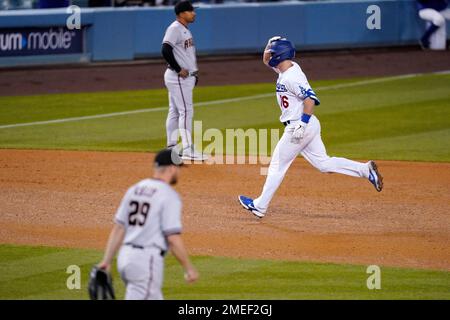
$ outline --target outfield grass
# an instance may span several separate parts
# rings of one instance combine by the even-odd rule
[[[263,260],[234,259],[217,257],[192,257],[201,275],[200,281],[193,285],[187,285],[182,278],[182,269],[171,255],[166,260],[165,280],[163,291],[166,299],[450,299],[450,272],[381,267],[381,290],[369,290],[366,286],[366,266],[310,263]],[[0,299],[87,299],[87,281],[90,268],[102,258],[102,252],[95,250],[4,245],[0,246]],[[66,286],[67,276],[66,270],[69,265],[77,265],[81,267],[81,290],[69,290]],[[115,269],[113,275],[118,298],[122,299],[124,295],[124,286]]]
[[[328,86],[360,81],[361,79],[338,81],[319,81],[312,83],[322,103],[316,112],[322,124],[322,136],[330,154],[360,159],[383,159],[450,162],[450,74],[429,75],[333,89]],[[86,150],[134,151],[155,151],[165,146],[165,129],[166,107],[159,111],[62,123],[0,129],[0,148],[28,148]],[[0,97],[0,126],[4,125],[85,116],[150,108],[161,108],[167,105],[166,90],[133,91],[46,95],[18,97]],[[263,94],[269,95],[248,100],[200,106],[195,108],[195,119],[203,121],[203,130],[216,127],[222,131],[228,128],[283,128],[278,119],[280,112],[273,95],[274,84],[262,84],[208,87],[200,87],[195,89],[195,103]]]

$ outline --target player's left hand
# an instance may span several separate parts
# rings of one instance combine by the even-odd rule
[[[101,262],[96,266],[100,269],[104,270],[108,272],[110,272],[111,266],[110,264],[104,261]]]
[[[304,136],[307,124],[303,122],[299,122],[295,127],[293,132],[292,135],[291,142],[299,145]]]
[[[181,78],[186,79],[189,75],[189,71],[185,69],[181,69],[181,70],[178,74]]]

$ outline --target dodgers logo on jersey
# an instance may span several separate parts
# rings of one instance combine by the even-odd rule
[[[300,90],[301,90],[301,94],[304,96],[307,94],[308,90],[301,86],[299,86]]]
[[[276,92],[286,92],[288,91],[285,86],[284,84],[278,83],[276,85]]]
[[[301,86],[299,86],[301,91],[301,94],[305,97],[316,96],[316,95],[312,89],[306,89]]]
[[[315,93],[311,88],[309,89],[305,89],[304,87],[300,86],[299,86],[302,95],[304,99],[309,98],[313,99],[314,100],[316,105],[319,105],[320,103],[320,102]]]

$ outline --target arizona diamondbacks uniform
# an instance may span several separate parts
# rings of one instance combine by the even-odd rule
[[[163,181],[152,179],[145,179],[130,187],[122,200],[115,217],[115,221],[125,226],[125,234],[124,241],[118,256],[118,269],[126,285],[126,300],[158,300],[163,299],[161,288],[163,283],[164,263],[164,255],[168,249],[167,236],[180,233],[182,229],[181,220],[181,201],[175,190]]]
[[[295,127],[302,115],[304,106],[303,100],[310,97],[318,106],[320,102],[310,85],[305,75],[300,67],[297,63],[292,62],[293,66],[281,74],[276,70],[279,74],[276,86],[276,90],[277,100],[282,113],[279,120],[286,125],[284,133],[274,150],[268,171],[268,175],[261,195],[253,202],[255,206],[260,212],[265,213],[273,196],[280,185],[289,167],[299,153],[315,167],[323,172],[335,172],[357,177],[369,178],[369,167],[367,163],[361,163],[343,158],[333,157],[328,156],[320,135],[321,129],[319,120],[313,115],[311,117],[303,138],[299,144],[291,143],[291,137]]]
[[[175,71],[168,68],[164,75],[165,84],[169,92],[169,111],[166,123],[167,139],[167,145],[172,146],[177,144],[178,136],[178,128],[182,139],[183,149],[192,146],[192,140],[191,134],[192,130],[192,121],[194,112],[193,107],[193,90],[195,86],[196,79],[194,75],[198,72],[196,57],[196,52],[192,34],[189,29],[179,22],[175,20],[167,29],[162,43],[168,43],[173,49],[174,56],[180,67],[189,71],[190,75],[184,79],[178,75]]]

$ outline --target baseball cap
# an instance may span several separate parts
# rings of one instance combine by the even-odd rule
[[[176,149],[176,148],[167,148],[158,152],[154,160],[154,162],[155,166],[159,167],[164,166],[174,165],[175,166],[182,166],[183,162]]]
[[[183,12],[188,11],[194,11],[194,8],[190,1],[181,1],[177,3],[174,8],[175,12],[176,16],[177,15]]]

